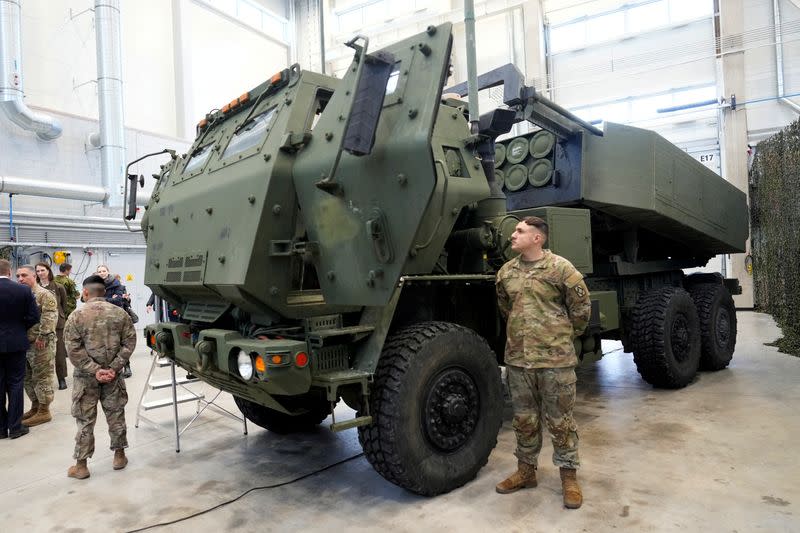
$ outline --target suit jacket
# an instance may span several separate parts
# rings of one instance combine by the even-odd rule
[[[26,351],[30,345],[27,336],[27,330],[40,321],[40,314],[31,290],[26,286],[5,278],[0,278],[0,323],[0,353],[5,353]]]

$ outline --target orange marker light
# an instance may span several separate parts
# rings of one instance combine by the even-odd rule
[[[307,365],[309,361],[308,355],[304,352],[300,352],[295,355],[295,362],[296,366],[301,367],[301,368],[307,366]]]
[[[266,363],[262,356],[258,355],[255,359],[255,368],[257,372],[262,373],[266,372]]]
[[[228,113],[230,110],[231,109],[230,104],[226,104],[226,105],[222,107],[221,111],[223,112],[221,113]]]
[[[151,334],[149,338],[151,347],[155,347],[156,345],[156,339],[155,334]]]
[[[270,84],[275,84],[282,80],[282,72],[279,72],[275,74],[270,78]]]
[[[249,101],[250,97],[250,96],[249,92],[246,92],[239,97],[238,100],[240,104],[244,104]]]
[[[282,362],[282,358],[280,354],[274,354],[271,359],[272,363],[275,364],[281,364]]]
[[[207,126],[208,122],[208,120],[206,119],[202,119],[197,125],[197,127],[201,129]]]

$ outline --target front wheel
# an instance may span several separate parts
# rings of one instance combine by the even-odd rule
[[[375,380],[370,399],[371,425],[359,428],[359,439],[369,462],[386,479],[414,493],[430,496],[447,492],[461,486],[475,477],[495,446],[502,419],[503,399],[499,368],[494,354],[484,339],[470,329],[446,322],[423,322],[398,331],[387,340],[375,373]]]
[[[310,430],[320,424],[330,413],[330,404],[320,395],[306,395],[294,397],[281,397],[281,403],[290,409],[299,411],[297,415],[290,415],[274,409],[269,408],[234,395],[234,400],[237,406],[247,419],[260,427],[279,434],[287,434]]]

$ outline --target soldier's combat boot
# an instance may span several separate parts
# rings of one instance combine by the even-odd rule
[[[496,485],[496,491],[501,494],[508,494],[524,488],[537,487],[536,470],[535,466],[519,461],[517,471],[501,482]]]
[[[37,400],[33,400],[32,405],[30,410],[25,412],[22,417],[22,421],[24,422],[28,419],[36,414],[38,410],[39,405]]]
[[[582,493],[579,485],[577,481],[576,470],[562,467],[560,470],[560,474],[562,482],[563,498],[564,506],[569,509],[576,509],[582,506]]]
[[[52,416],[49,410],[49,405],[39,404],[37,412],[32,416],[24,421],[24,424],[29,427],[39,425],[48,422],[52,420]]]
[[[124,469],[127,464],[128,464],[128,460],[125,454],[124,449],[120,448],[115,449],[115,453],[113,461],[113,470],[119,470]]]
[[[68,477],[79,479],[85,479],[91,476],[89,472],[86,459],[78,460],[76,464],[72,466],[68,469]]]

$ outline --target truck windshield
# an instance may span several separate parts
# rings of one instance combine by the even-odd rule
[[[275,113],[276,107],[273,107],[268,110],[252,117],[245,126],[233,135],[226,149],[223,154],[223,160],[241,153],[261,143],[265,138],[273,117]]]

